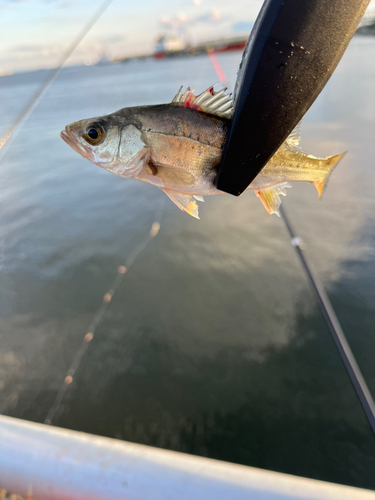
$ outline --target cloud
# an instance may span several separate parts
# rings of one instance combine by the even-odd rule
[[[69,8],[73,6],[73,2],[70,0],[62,0],[59,5],[60,8],[62,9]]]
[[[170,29],[179,30],[184,29],[187,27],[192,27],[201,24],[206,24],[213,25],[217,24],[222,21],[222,15],[221,11],[217,10],[212,10],[201,15],[189,17],[182,13],[177,16],[171,17],[164,16],[160,22],[161,27],[165,29]]]
[[[24,58],[30,56],[40,55],[47,56],[61,52],[61,48],[56,45],[46,44],[23,44],[21,45],[17,45],[12,48],[12,52],[14,56],[20,58]]]
[[[208,24],[216,24],[222,20],[222,14],[219,10],[214,10],[210,12],[194,18],[192,18],[188,24],[191,25],[196,25],[201,23]]]
[[[40,52],[44,47],[44,45],[40,44],[23,44],[21,45],[17,45],[12,48],[12,51],[15,53],[21,52],[24,53],[28,52],[31,53]]]
[[[72,1],[70,0],[44,0],[45,5],[46,4],[53,3],[58,3],[62,4],[59,6],[63,7],[72,5]],[[5,1],[9,4],[18,4],[34,1],[36,0],[7,0]]]
[[[111,35],[113,36],[106,37],[102,39],[102,43],[114,44],[120,42],[124,41],[127,37],[126,36],[118,35]]]

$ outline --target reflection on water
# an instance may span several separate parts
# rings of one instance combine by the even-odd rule
[[[280,219],[267,214],[253,193],[237,199],[229,196],[210,199],[200,206],[201,220],[191,219],[166,199],[160,233],[135,262],[111,302],[54,420],[57,425],[260,467],[375,489],[374,469],[375,461],[374,441]],[[0,412],[23,418],[43,422],[92,319],[119,266],[148,233],[164,194],[157,189],[134,181],[117,178],[82,159],[62,142],[58,133],[68,122],[137,104],[169,102],[181,84],[194,86],[199,92],[217,80],[207,57],[189,59],[139,62],[115,66],[65,69],[17,138],[1,165],[0,220]],[[308,113],[302,128],[302,148],[320,156],[350,151],[332,175],[321,204],[312,185],[294,185],[284,202],[293,224],[308,245],[308,255],[324,283],[370,388],[375,394],[374,353],[375,261],[373,145],[375,122],[374,68],[375,40],[355,38],[323,94]],[[32,93],[40,75],[33,74],[0,79],[4,128]],[[240,53],[219,56],[230,81],[234,82]]]

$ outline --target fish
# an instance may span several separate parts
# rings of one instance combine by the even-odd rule
[[[212,86],[197,96],[189,86],[183,93],[181,86],[171,103],[147,106],[128,107],[107,115],[78,121],[66,126],[61,133],[62,139],[76,152],[93,163],[120,177],[133,178],[159,188],[182,210],[199,219],[198,201],[204,201],[204,197],[226,194],[215,187],[215,179],[232,116],[234,103],[231,94],[226,93],[226,88],[216,92]],[[280,196],[285,196],[291,181],[306,181],[312,183],[317,190],[320,200],[331,172],[346,153],[320,158],[304,152],[299,148],[300,123],[293,131],[247,188],[254,191],[269,214],[279,215]]]

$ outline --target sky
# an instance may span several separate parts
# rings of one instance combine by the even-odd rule
[[[229,37],[248,33],[264,1],[262,0],[114,0],[72,55],[67,64],[93,64],[104,56],[113,59],[152,52],[158,35],[165,33],[176,33],[192,44],[202,41],[223,37]],[[0,76],[21,71],[55,67],[64,51],[87,23],[97,8],[101,5],[103,0],[0,0]],[[375,0],[371,0],[370,10],[375,13]]]
[[[176,0],[114,0],[71,57],[68,64],[96,62],[102,56],[114,58],[152,53],[157,36],[163,33],[175,32],[191,43],[227,36],[241,35],[248,31],[262,4],[261,0]],[[0,0],[0,75],[12,72],[52,67],[56,65],[63,52],[101,4],[103,0]]]

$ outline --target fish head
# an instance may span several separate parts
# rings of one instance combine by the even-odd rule
[[[86,119],[78,121],[66,126],[64,130],[60,134],[63,140],[76,152],[93,163],[117,175],[124,177],[136,177],[147,162],[148,158],[148,149],[145,143],[142,139],[142,133],[137,126],[131,123],[120,123],[110,116],[105,117]]]
[[[94,118],[92,119],[86,119],[78,121],[66,126],[65,130],[61,132],[62,139],[75,151],[85,158],[96,164],[105,168],[109,164],[116,160],[120,138],[118,131],[118,127],[109,125],[107,121],[101,118]]]

